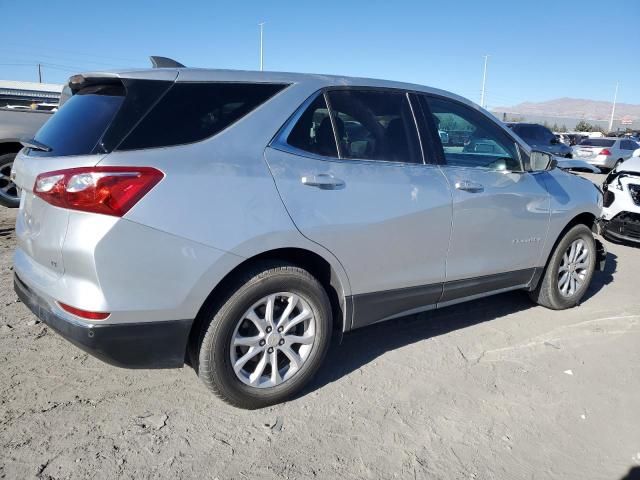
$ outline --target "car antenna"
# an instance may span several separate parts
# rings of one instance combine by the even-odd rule
[[[167,57],[157,56],[149,56],[153,68],[186,68],[184,65],[172,59]]]

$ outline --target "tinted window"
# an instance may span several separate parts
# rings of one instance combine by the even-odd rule
[[[540,125],[513,125],[511,128],[523,139],[529,143],[549,143],[552,139],[556,138],[554,134],[551,131]]]
[[[588,138],[581,141],[580,145],[586,146],[607,147],[611,147],[615,144],[615,140],[599,139],[596,138],[592,139]]]
[[[35,136],[35,140],[48,146],[52,149],[49,153],[31,149],[29,154],[36,156],[60,156],[89,154],[93,152],[95,147],[110,124],[125,99],[125,87],[121,84],[115,85],[100,85],[84,88],[71,97],[42,127]]]
[[[215,135],[253,110],[285,87],[281,84],[222,83],[175,83],[153,109],[145,117],[117,149],[126,150],[168,146],[196,142]]]
[[[298,120],[287,138],[287,143],[297,148],[320,155],[334,157],[338,157],[335,138],[328,110],[324,96],[320,94],[305,111]]]
[[[341,157],[350,158],[417,163],[422,163],[422,159],[415,124],[406,93],[400,92],[365,90],[335,90],[328,93],[329,100],[336,127]]]
[[[623,140],[622,142],[621,140],[621,148],[625,150],[634,150],[638,148],[638,146],[635,142],[627,140]]]
[[[450,165],[517,171],[522,169],[514,141],[493,122],[481,113],[457,102],[437,98],[423,97],[423,101],[427,102],[433,116],[442,146],[446,163]],[[448,143],[442,141],[443,136],[442,132],[447,133]]]

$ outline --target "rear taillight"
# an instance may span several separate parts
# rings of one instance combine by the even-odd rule
[[[83,167],[49,172],[38,175],[34,187],[34,194],[53,205],[64,208],[121,217],[130,209],[163,178],[164,174],[155,168],[147,167]]]
[[[93,312],[84,310],[65,304],[61,302],[58,302],[59,306],[64,310],[74,315],[85,319],[92,320],[103,320],[109,317],[110,313],[106,312]]]
[[[611,155],[611,151],[605,148],[600,151],[599,155],[603,155],[607,156]]]

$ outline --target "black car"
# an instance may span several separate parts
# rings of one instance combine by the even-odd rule
[[[534,149],[541,150],[557,156],[568,158],[572,158],[572,149],[568,146],[560,142],[550,130],[542,125],[529,123],[507,123],[507,126],[511,129]]]

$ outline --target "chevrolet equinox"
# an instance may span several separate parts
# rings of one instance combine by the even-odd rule
[[[595,269],[603,264],[604,249],[591,233],[601,214],[602,195],[591,182],[556,168],[552,157],[529,146],[486,111],[459,96],[423,86],[376,80],[320,75],[175,68],[162,68],[110,73],[87,73],[70,77],[71,96],[32,139],[25,139],[11,174],[20,190],[14,284],[20,299],[47,325],[82,349],[111,364],[131,368],[170,368],[191,365],[212,393],[241,408],[257,408],[285,400],[301,390],[320,367],[332,336],[381,321],[515,289],[527,290],[534,302],[554,310],[577,306],[589,286]]]

